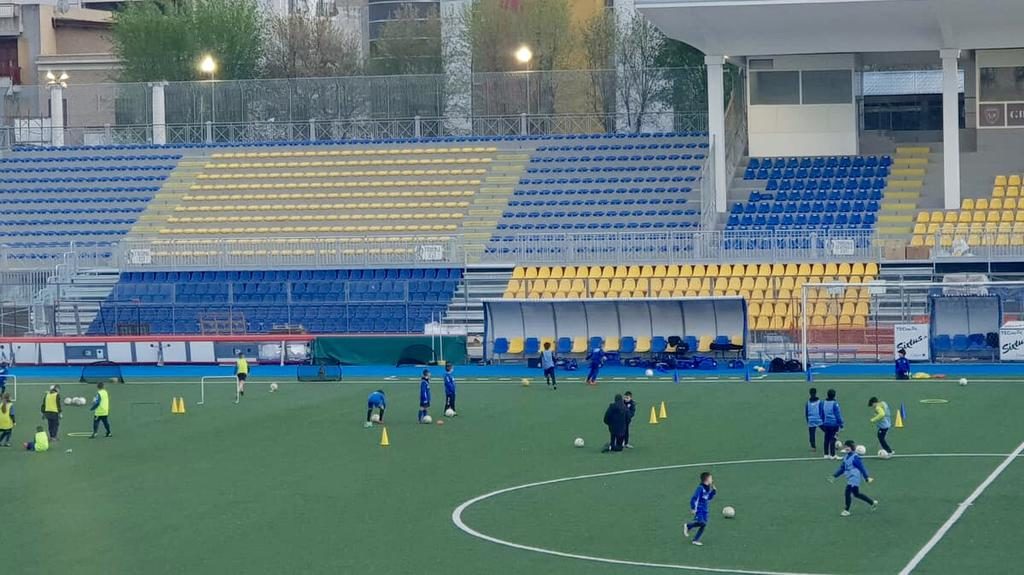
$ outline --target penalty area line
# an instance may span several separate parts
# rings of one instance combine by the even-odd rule
[[[956,510],[907,564],[900,570],[899,575],[909,575],[946,535],[967,510],[982,494],[1024,450],[1024,441],[1012,453],[1007,456],[971,494],[968,498],[958,505]]]

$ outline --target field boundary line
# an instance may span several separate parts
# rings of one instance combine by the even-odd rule
[[[1007,456],[971,494],[968,498],[958,505],[954,512],[932,537],[900,571],[898,575],[909,575],[946,535],[966,511],[982,494],[1024,450],[1024,441],[1014,451]]]
[[[521,550],[559,557],[607,564],[710,573],[729,573],[743,575],[826,575],[830,574],[777,571],[644,562],[593,556],[554,550],[509,541],[480,532],[466,524],[461,517],[467,509],[479,502],[508,493],[548,485],[604,477],[702,467],[767,463],[782,463],[820,461],[819,457],[790,457],[677,464],[593,473],[534,482],[504,488],[480,495],[464,502],[452,510],[451,519],[456,528],[473,537],[495,544]],[[1024,442],[1012,453],[940,453],[900,454],[899,458],[963,457],[1005,457],[1002,469],[1024,452]]]

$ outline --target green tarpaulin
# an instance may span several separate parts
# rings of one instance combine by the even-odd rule
[[[467,361],[466,336],[445,336],[441,338],[426,336],[356,336],[354,337],[326,337],[318,338],[313,341],[312,352],[314,363],[353,365],[396,365],[401,361],[415,363],[419,363],[430,359],[430,348],[433,348],[433,359],[461,364]]]

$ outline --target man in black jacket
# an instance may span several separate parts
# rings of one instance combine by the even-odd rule
[[[622,451],[624,445],[625,435],[629,423],[630,415],[621,394],[616,394],[613,402],[607,408],[604,418],[604,422],[608,427],[610,435],[610,442],[604,451]]]

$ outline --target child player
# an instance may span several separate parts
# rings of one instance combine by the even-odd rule
[[[236,362],[236,368],[235,373],[237,380],[237,391],[239,397],[243,397],[246,380],[249,372],[249,366],[243,352],[239,352],[237,361]]]
[[[816,388],[809,388],[809,398],[805,406],[805,417],[808,428],[808,435],[811,453],[816,451],[816,433],[818,428],[822,426],[823,422],[823,418],[821,412],[821,401],[817,396],[817,392]]]
[[[877,428],[877,437],[880,445],[889,455],[893,455],[894,453],[887,441],[886,436],[891,426],[891,416],[889,406],[885,401],[881,401],[876,397],[871,397],[868,403],[869,408],[872,408],[874,412],[870,422],[875,424]]]
[[[713,478],[711,472],[702,472],[700,475],[700,483],[697,487],[690,501],[690,507],[691,513],[694,517],[692,522],[684,524],[683,528],[685,537],[689,538],[691,529],[697,528],[697,531],[692,542],[693,545],[702,546],[703,544],[700,540],[703,534],[709,519],[709,505],[711,500],[715,497],[716,493],[713,483]]]
[[[910,361],[906,358],[906,351],[903,349],[898,349],[898,356],[895,362],[895,379],[906,380],[910,379],[911,367]]]
[[[637,407],[632,395],[631,391],[627,391],[623,396],[624,403],[629,414],[629,417],[627,418],[624,438],[624,447],[631,450],[633,447],[630,443],[630,424],[635,415]]]
[[[605,359],[605,353],[601,347],[596,347],[592,352],[588,358],[590,361],[590,369],[586,380],[586,384],[591,385],[596,385],[599,371],[602,366]]]
[[[374,409],[378,410],[378,422],[383,424],[386,407],[386,398],[383,390],[378,389],[369,395],[367,401],[367,414],[366,418],[367,426],[368,428],[372,423],[372,416]]]
[[[861,458],[856,452],[856,445],[854,441],[848,439],[844,444],[845,455],[840,466],[829,480],[831,482],[845,473],[847,481],[845,492],[845,509],[839,514],[843,517],[850,517],[850,508],[853,496],[871,505],[872,510],[876,510],[879,502],[859,492],[862,479],[869,483],[873,482],[862,462]]]
[[[456,393],[456,383],[453,376],[453,365],[450,363],[445,363],[445,369],[444,382],[445,402],[444,411],[447,412],[450,408],[453,416],[458,415],[455,411]]]
[[[90,439],[94,439],[98,431],[99,425],[101,421],[105,429],[105,437],[112,437],[109,421],[109,412],[110,406],[109,395],[102,381],[97,384],[97,394],[95,397],[90,410],[94,412],[93,429]]]
[[[423,369],[420,385],[420,392],[418,422],[422,423],[423,418],[428,415],[431,400],[430,381],[430,371],[427,369]]]
[[[841,459],[836,454],[836,448],[835,444],[839,431],[844,427],[844,423],[839,404],[836,398],[836,391],[830,388],[827,392],[826,399],[820,403],[820,414],[823,422],[822,427],[824,434],[824,459]]]
[[[9,447],[12,431],[16,423],[13,404],[11,403],[9,394],[5,393],[0,394],[0,447]]]
[[[37,426],[34,442],[28,442],[24,444],[24,448],[28,451],[43,452],[48,451],[50,439],[47,432],[43,426]]]
[[[553,390],[557,390],[557,384],[555,372],[555,359],[554,354],[551,350],[551,342],[545,342],[543,346],[543,350],[540,355],[540,362],[548,386],[552,387]]]

